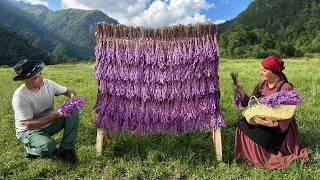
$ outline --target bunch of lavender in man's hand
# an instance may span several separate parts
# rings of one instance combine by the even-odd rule
[[[85,106],[85,98],[84,96],[80,96],[78,97],[72,98],[71,100],[63,103],[59,105],[59,108],[58,108],[61,112],[69,114],[75,110],[80,110],[84,108]]]
[[[269,96],[264,97],[260,99],[260,102],[270,107],[274,107],[274,106],[282,104],[287,105],[298,105],[302,103],[303,102],[303,98],[297,91],[293,90],[289,91],[280,91]]]
[[[234,103],[237,108],[241,106],[241,94],[238,87],[237,88],[238,84],[238,74],[233,72],[231,72],[230,75],[233,81],[234,85]]]

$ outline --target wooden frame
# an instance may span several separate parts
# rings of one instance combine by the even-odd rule
[[[96,147],[96,156],[98,157],[102,155],[104,150],[108,144],[111,140],[111,138],[109,130],[104,128],[97,128],[97,132]],[[221,132],[221,128],[215,128],[217,129],[213,129],[212,133],[213,143],[215,145],[215,149],[216,157],[217,161],[222,161],[222,147]]]
[[[97,132],[96,147],[96,156],[98,157],[102,155],[104,150],[108,144],[111,140],[111,136],[109,130],[104,128],[97,128]]]
[[[213,138],[212,136],[213,140],[213,143],[215,146],[216,157],[217,161],[222,161],[222,145],[221,132],[221,128],[216,128],[215,130],[214,128],[212,134]]]

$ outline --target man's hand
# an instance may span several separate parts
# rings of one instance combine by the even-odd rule
[[[67,89],[67,91],[63,94],[66,96],[70,98],[71,99],[75,97],[76,97],[76,92],[72,90]]]
[[[57,111],[59,113],[59,117],[61,117],[65,118],[69,117],[70,114],[62,112],[60,109]]]
[[[76,94],[72,93],[71,93],[70,97],[72,100],[75,96],[76,98]]]

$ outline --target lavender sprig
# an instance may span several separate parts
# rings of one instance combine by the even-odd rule
[[[303,102],[303,98],[297,91],[293,90],[289,91],[280,91],[271,95],[260,99],[260,101],[261,103],[266,105],[270,107],[273,107],[280,104],[289,105],[297,105],[302,103]]]
[[[58,108],[61,112],[70,114],[72,112],[77,109],[78,110],[83,109],[85,106],[85,97],[83,96],[79,96],[74,98],[69,101],[63,103],[59,105],[59,108]]]
[[[241,104],[241,94],[238,88],[236,86],[234,89],[234,103],[237,108],[239,108]],[[230,75],[232,79],[235,86],[239,85],[238,84],[238,73],[232,72],[231,71]]]
[[[237,79],[238,77],[238,73],[231,72],[230,75],[233,81],[234,85],[238,85],[238,80]]]
[[[241,94],[238,88],[234,88],[234,103],[237,108],[239,108],[241,105]]]

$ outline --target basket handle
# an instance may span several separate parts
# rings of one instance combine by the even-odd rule
[[[249,99],[248,104],[249,108],[250,106],[251,108],[254,100],[258,103],[256,104],[260,104],[260,103],[257,97],[256,96],[251,96]]]

